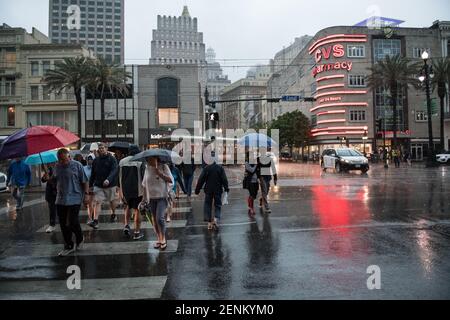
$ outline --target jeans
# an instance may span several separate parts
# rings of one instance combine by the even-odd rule
[[[57,205],[57,213],[59,218],[60,224],[61,229],[65,243],[65,249],[73,248],[74,244],[72,240],[72,233],[74,233],[76,238],[77,245],[83,241],[83,235],[81,227],[79,221],[79,217],[80,205],[68,206]]]
[[[14,186],[12,191],[12,195],[13,197],[16,201],[16,209],[21,208],[23,207],[24,199],[24,193],[25,187],[22,187]]]
[[[186,189],[187,195],[188,196],[190,197],[192,194],[192,187],[194,176],[195,175],[187,175],[185,176],[184,177],[184,184]]]
[[[222,197],[222,193],[217,193],[213,194],[207,193],[205,194],[204,211],[204,221],[207,222],[212,222],[212,205],[214,200],[215,213],[215,217],[219,222],[221,218]]]
[[[167,209],[168,203],[166,199],[151,199],[150,201],[150,205],[151,211],[154,217],[154,220],[157,225],[157,229],[164,235],[166,234],[166,223],[165,214]]]
[[[48,200],[49,216],[50,220],[49,225],[54,227],[56,224],[56,219],[57,211],[55,202],[49,201]]]

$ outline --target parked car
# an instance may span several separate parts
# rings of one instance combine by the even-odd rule
[[[450,164],[450,151],[446,151],[443,153],[437,154],[436,157],[437,162],[444,164]]]
[[[7,190],[6,179],[7,181],[7,176],[4,174],[0,172],[0,192],[4,192]]]
[[[363,173],[369,172],[369,162],[367,158],[363,154],[356,150],[349,148],[340,148],[336,149],[325,149],[322,155],[320,163],[324,172],[328,169],[335,169],[339,173],[346,171],[353,170],[359,170]]]

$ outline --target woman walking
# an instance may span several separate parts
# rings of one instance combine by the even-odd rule
[[[260,171],[259,167],[256,163],[251,165],[248,154],[245,165],[244,187],[249,191],[248,204],[248,213],[249,217],[253,218],[256,214],[254,208],[254,201],[257,199],[259,188]]]
[[[143,188],[144,201],[149,205],[152,216],[153,214],[154,227],[158,240],[154,247],[155,249],[159,249],[163,251],[167,249],[165,217],[166,209],[167,211],[169,186],[175,182],[169,168],[166,164],[161,164],[159,158],[155,157],[151,157],[147,159],[147,165],[142,184]]]
[[[51,233],[55,230],[57,213],[56,210],[56,203],[55,205],[57,194],[57,184],[56,180],[54,176],[54,166],[56,164],[49,164],[46,172],[43,176],[41,180],[44,183],[46,183],[45,198],[48,205],[49,211],[49,215],[50,219],[49,226],[46,230],[46,233]]]

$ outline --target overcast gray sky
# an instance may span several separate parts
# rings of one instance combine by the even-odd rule
[[[233,81],[245,76],[247,67],[234,67],[267,62],[275,53],[291,43],[294,38],[306,34],[313,35],[323,28],[336,25],[353,25],[373,15],[378,15],[407,21],[402,26],[409,27],[428,27],[436,20],[450,20],[450,0],[444,0],[330,0],[278,0],[274,1],[252,0],[125,0],[125,63],[146,64],[151,54],[150,45],[152,38],[152,31],[157,25],[157,15],[180,16],[184,5],[188,5],[191,15],[198,18],[199,31],[203,32],[206,45],[214,48],[218,59],[239,59],[223,63],[224,70]],[[48,35],[48,0],[0,0],[0,21],[16,27],[25,27],[29,32],[33,26]]]

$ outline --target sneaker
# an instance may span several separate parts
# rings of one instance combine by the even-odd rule
[[[58,254],[59,257],[62,257],[67,256],[75,252],[76,251],[75,247],[71,248],[66,248],[60,252]]]
[[[170,216],[167,216],[166,222],[169,223],[171,223],[171,219]]]
[[[98,220],[94,220],[91,225],[92,228],[96,230],[100,227],[99,226]]]
[[[85,245],[84,239],[83,237],[83,240],[79,243],[76,245],[76,250],[78,251],[82,251],[84,248],[84,243]]]
[[[140,233],[135,232],[134,235],[133,240],[137,241],[142,239],[144,238],[144,234],[139,232]]]
[[[265,210],[267,214],[268,212],[268,214],[272,213],[272,211],[268,206]]]
[[[88,219],[86,224],[89,226],[91,226],[91,225],[93,221],[93,220]]]
[[[114,223],[116,220],[116,215],[117,214],[113,213],[110,218],[111,223]]]
[[[124,229],[123,230],[124,235],[126,236],[130,236],[131,232],[131,229],[129,225],[126,225]]]
[[[55,229],[55,227],[54,226],[50,226],[46,229],[46,233],[52,233]]]

